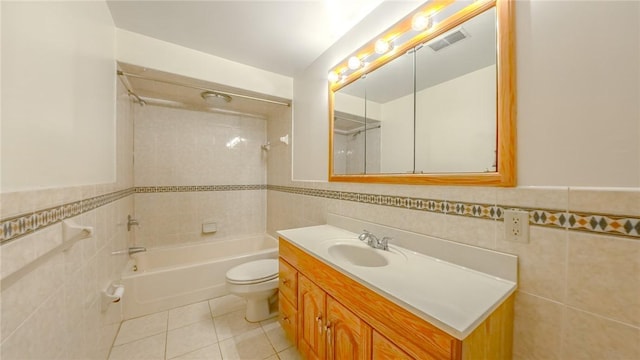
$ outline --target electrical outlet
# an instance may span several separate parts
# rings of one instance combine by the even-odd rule
[[[520,210],[505,210],[504,216],[505,234],[505,239],[508,241],[527,243],[529,242],[529,212]]]

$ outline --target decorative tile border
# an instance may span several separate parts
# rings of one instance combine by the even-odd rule
[[[195,186],[159,186],[131,188],[53,207],[0,220],[0,243],[3,244],[64,220],[98,208],[135,193],[199,192],[204,191],[234,191],[271,190],[302,195],[357,202],[451,215],[502,221],[505,209],[514,208],[509,206],[474,203],[453,202],[445,200],[417,198],[377,194],[371,194],[307,188],[258,184],[260,185],[217,185]],[[603,214],[573,213],[550,209],[517,208],[530,212],[530,224],[540,226],[601,234],[613,235],[640,240],[640,217]]]
[[[0,238],[0,243],[4,244],[10,241],[26,235],[35,231],[55,224],[66,219],[82,214],[113,202],[130,195],[134,193],[134,188],[127,189],[98,196],[36,211],[32,213],[23,214],[0,220],[1,231]]]
[[[255,185],[217,185],[195,186],[166,186],[136,187],[73,202],[29,213],[22,214],[4,219],[0,219],[0,226],[2,231],[0,235],[0,244],[4,244],[43,228],[52,225],[69,218],[85,213],[135,193],[156,193],[179,192],[214,191],[233,191],[266,190],[268,185],[260,184]]]
[[[260,184],[256,184],[254,185],[209,185],[187,186],[157,186],[139,187],[135,187],[135,193],[155,193],[178,192],[191,192],[214,191],[235,191],[258,190],[266,190],[268,185]]]
[[[277,191],[302,195],[313,196],[378,205],[395,207],[435,213],[501,221],[505,220],[503,216],[506,209],[513,209],[529,211],[530,215],[529,223],[533,225],[587,232],[598,234],[617,235],[640,240],[640,217],[601,214],[569,213],[561,210],[545,209],[536,209],[477,203],[454,202],[445,200],[416,198],[375,194],[358,193],[295,187],[268,185],[266,189]]]

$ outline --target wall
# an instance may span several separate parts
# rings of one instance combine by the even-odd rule
[[[120,325],[121,305],[113,305],[105,312],[101,311],[100,292],[119,277],[128,257],[124,255],[112,255],[111,251],[127,249],[129,237],[125,227],[127,214],[133,211],[133,167],[132,162],[133,128],[128,95],[120,85],[116,88],[114,48],[114,30],[107,5],[102,2],[75,2],[50,4],[45,2],[2,2],[2,137],[2,191],[0,195],[0,253],[1,299],[0,359],[105,359]],[[95,228],[93,236],[79,241],[63,252],[62,220]],[[20,145],[7,140],[15,136]]]
[[[263,233],[266,225],[266,153],[260,147],[266,143],[266,122],[264,118],[247,115],[192,111],[148,105],[144,107],[135,106],[135,142],[135,215],[140,224],[136,230],[136,244],[149,247],[205,240],[214,240],[253,234]],[[217,222],[218,230],[215,234],[202,234],[202,224],[205,220]]]
[[[592,1],[576,4],[570,1],[534,1],[516,1],[516,35],[518,127],[518,185],[523,186],[569,186],[640,187],[640,139],[637,135],[640,127],[640,45],[640,25],[637,2],[617,1]],[[360,46],[395,22],[394,9],[403,4],[392,2],[383,4],[324,54],[302,74],[294,79],[294,134],[293,179],[326,181],[327,170],[315,164],[328,164],[327,131],[328,106],[326,99],[328,70]],[[598,24],[597,31],[593,32],[593,24]]]
[[[112,251],[125,250],[129,245],[129,234],[126,228],[127,215],[133,213],[132,181],[133,177],[132,164],[133,126],[130,111],[131,103],[125,90],[120,86],[118,90],[118,108],[116,128],[117,138],[117,180],[111,183],[15,192],[0,193],[2,230],[1,263],[2,289],[0,294],[1,304],[1,333],[0,358],[6,359],[106,359],[122,319],[121,304],[112,305],[105,312],[101,311],[100,292],[118,279],[128,259],[127,255],[112,255]],[[63,238],[62,220],[95,228],[93,236],[77,242],[67,251],[62,251]],[[111,96],[102,101],[114,101]],[[3,160],[10,155],[3,153]]]
[[[518,1],[516,5],[518,76],[518,150],[519,188],[493,188],[326,183],[326,141],[321,132],[326,127],[325,80],[321,76],[337,62],[326,55],[295,80],[294,152],[269,161],[268,231],[326,223],[326,213],[335,213],[512,254],[519,255],[519,288],[516,294],[514,359],[640,359],[640,275],[640,184],[638,160],[640,116],[638,109],[640,86],[638,81],[640,5],[636,2],[578,2]],[[514,207],[530,211],[530,241],[526,245],[505,241],[502,210]],[[273,128],[284,132],[285,121],[280,124],[269,124],[269,136]],[[348,40],[354,50],[363,42]],[[293,173],[293,181],[287,175],[290,165]]]
[[[286,99],[291,99],[293,95],[293,79],[289,77],[259,69],[184,47],[121,29],[117,29],[117,59],[122,62],[138,65],[142,65],[153,69],[206,81],[279,97]]]
[[[12,155],[3,157],[1,182],[4,191],[16,191],[111,182],[115,180],[115,150],[114,103],[101,99],[113,99],[115,91],[115,65],[113,58],[115,43],[114,26],[105,3],[89,2],[72,4],[37,2],[2,2],[2,98],[2,153]]]

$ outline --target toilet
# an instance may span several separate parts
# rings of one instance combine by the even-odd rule
[[[247,305],[245,319],[250,322],[258,322],[269,318],[275,315],[270,312],[270,300],[276,293],[278,289],[278,260],[272,259],[264,259],[249,262],[236,266],[229,270],[226,274],[226,286],[228,291],[232,294],[243,297],[247,300]]]

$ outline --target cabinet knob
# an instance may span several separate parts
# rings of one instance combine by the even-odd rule
[[[290,322],[290,321],[289,317],[285,316],[284,316],[281,318],[283,322],[291,323]]]
[[[289,280],[285,278],[284,277],[281,281],[283,285],[288,285],[289,281]]]

